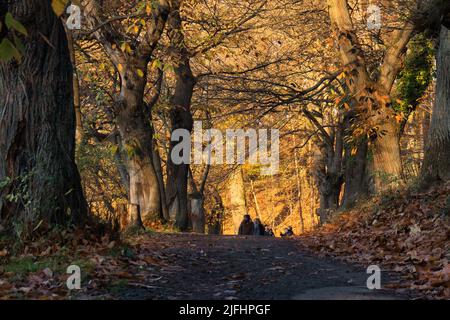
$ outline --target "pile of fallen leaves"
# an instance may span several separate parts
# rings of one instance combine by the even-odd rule
[[[411,291],[419,294],[419,298],[450,299],[450,183],[423,193],[404,191],[394,195],[380,197],[334,218],[332,222],[316,232],[302,236],[302,246],[323,254],[366,265],[378,265],[385,270],[397,272],[401,279],[386,286],[401,291]]]
[[[108,235],[99,236],[84,230],[66,231],[50,233],[38,240],[23,244],[20,251],[15,251],[0,241],[0,300],[5,299],[80,299],[94,295],[100,298],[111,298],[113,291],[125,286],[141,285],[140,283],[151,283],[159,279],[150,270],[157,265],[164,265],[164,261],[152,250],[165,246],[157,237],[152,237],[152,241],[145,240],[145,246],[140,246],[144,241],[138,240],[124,242]],[[72,265],[80,266],[82,279],[81,290],[68,290],[67,281],[70,275],[67,268]]]

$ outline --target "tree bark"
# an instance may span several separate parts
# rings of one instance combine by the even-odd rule
[[[442,25],[440,35],[440,41],[437,56],[437,71],[436,94],[436,99],[433,108],[432,118],[428,136],[422,173],[422,178],[425,184],[440,182],[444,182],[450,180],[450,30]]]
[[[69,222],[81,224],[87,219],[87,207],[80,182],[80,178],[75,162],[75,116],[73,98],[73,73],[66,35],[61,20],[55,16],[49,1],[28,0],[11,2],[6,9],[25,26],[29,34],[21,40],[26,48],[21,62],[12,62],[0,64],[0,182],[10,178],[10,183],[0,190],[0,218],[25,223],[32,229],[42,220],[50,224],[63,224]],[[11,201],[7,196],[13,193],[19,193],[20,201]]]
[[[76,142],[78,145],[82,143],[84,136],[83,123],[81,109],[80,89],[78,73],[76,63],[76,58],[74,44],[74,40],[71,31],[66,29],[67,38],[71,61],[73,69],[73,84],[74,102],[74,106],[76,122]]]
[[[389,187],[395,187],[399,185],[403,176],[402,167],[402,163],[400,154],[399,127],[392,112],[387,109],[378,111],[381,119],[376,122],[378,125],[376,132],[370,135],[370,139],[371,143],[374,162],[374,172],[373,172],[376,190],[383,190]]]
[[[167,205],[167,200],[164,181],[160,155],[158,149],[158,145],[157,147],[156,141],[153,141],[153,146],[152,150],[153,156],[153,162],[160,192],[161,212],[160,211],[161,216],[160,218],[165,222],[171,221],[170,220],[170,216]]]
[[[151,106],[147,106],[144,101],[145,90],[148,76],[147,68],[155,48],[163,32],[169,12],[169,2],[165,0],[153,1],[151,13],[147,15],[148,23],[138,40],[128,43],[129,37],[121,32],[122,28],[116,28],[111,24],[101,24],[108,19],[103,13],[101,4],[95,0],[88,0],[83,12],[90,27],[94,29],[93,34],[103,47],[118,71],[121,79],[121,91],[114,108],[115,120],[123,146],[123,151],[126,156],[125,164],[129,178],[129,203],[130,215],[139,215],[144,223],[157,221],[161,219],[162,203],[157,173],[154,166],[153,137],[153,130],[151,122]],[[130,45],[130,50],[126,53],[119,48],[125,42]],[[133,221],[140,226],[137,216]]]
[[[319,155],[316,156],[316,160],[314,165],[315,177],[319,192],[319,197],[320,203],[319,212],[321,224],[328,222],[330,216],[333,211],[339,208],[340,201],[340,195],[343,181],[342,176],[342,150],[338,145],[336,150],[331,146],[327,145],[322,148]]]
[[[367,163],[368,143],[365,137],[362,141],[358,142],[354,149],[352,146],[346,146],[344,158],[344,178],[345,182],[344,191],[344,195],[342,205],[345,208],[351,208],[360,199],[369,195],[368,180]]]
[[[353,108],[352,112],[356,115],[358,120],[355,124],[357,128],[363,128],[364,134],[368,134],[370,138],[370,145],[373,151],[376,176],[382,177],[387,176],[396,183],[402,179],[402,169],[398,130],[398,126],[394,113],[390,106],[391,102],[390,94],[395,80],[401,68],[407,45],[413,33],[414,28],[410,21],[405,21],[404,26],[392,33],[392,40],[388,45],[379,71],[380,75],[377,80],[370,77],[368,70],[366,60],[351,19],[347,0],[328,0],[331,18],[337,41],[337,47],[346,77],[348,88],[353,97]],[[379,191],[388,185],[378,180],[377,186]]]
[[[204,234],[205,232],[205,225],[206,221],[205,217],[204,202],[203,195],[199,193],[194,193],[190,195],[190,214],[191,218],[192,230],[193,232],[198,233]]]
[[[321,219],[321,223],[326,223],[332,211],[336,210],[340,204],[340,197],[343,180],[343,159],[344,143],[343,136],[344,132],[344,127],[340,120],[337,121],[338,124],[327,131],[312,114],[312,113],[305,109],[303,112],[310,121],[319,131],[319,136],[321,141],[320,150],[317,149],[313,166],[313,172],[319,192],[320,206],[318,210]]]
[[[161,216],[161,202],[159,186],[156,172],[153,163],[153,130],[151,126],[149,115],[145,114],[143,104],[146,81],[146,76],[142,77],[137,74],[136,70],[146,70],[146,65],[145,61],[138,60],[135,64],[123,65],[122,88],[120,99],[116,109],[116,122],[127,159],[125,163],[130,180],[130,187],[129,198],[130,206],[137,206],[143,223],[153,222],[159,220]],[[133,221],[138,221],[138,219],[133,219]]]
[[[222,230],[224,215],[224,207],[222,199],[218,191],[215,188],[212,192],[210,202],[212,204],[209,216],[208,223],[208,234],[218,235],[222,234]]]
[[[303,208],[302,198],[303,194],[299,164],[297,148],[294,152],[295,167],[296,171],[297,189],[297,198],[299,209],[299,213],[301,232],[302,234],[305,233],[305,221],[304,217]]]
[[[174,93],[171,100],[171,107],[170,116],[172,133],[178,129],[185,129],[192,132],[193,121],[190,109],[191,105],[191,101],[196,81],[190,66],[190,57],[185,45],[180,14],[180,1],[173,1],[172,8],[168,20],[168,33],[170,40],[170,53],[174,67],[176,82]],[[186,230],[189,224],[188,217],[188,180],[189,164],[184,164],[176,165],[172,162],[171,153],[173,148],[179,142],[171,142],[167,164],[167,183],[166,190],[169,210],[171,216],[175,217],[175,225],[181,230]]]

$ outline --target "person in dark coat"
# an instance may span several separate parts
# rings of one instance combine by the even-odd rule
[[[253,235],[254,233],[254,224],[250,216],[251,215],[245,215],[243,220],[240,225],[238,235]]]
[[[281,237],[293,237],[294,235],[293,229],[290,225],[289,227],[285,229],[285,232],[280,234]]]
[[[271,237],[275,237],[275,235],[272,229],[271,228],[267,228],[265,231],[265,236]]]
[[[254,235],[257,236],[264,236],[265,234],[265,227],[261,222],[259,218],[256,218],[254,221]]]

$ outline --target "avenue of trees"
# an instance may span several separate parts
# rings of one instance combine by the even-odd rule
[[[60,0],[1,1],[0,13],[0,225],[22,237],[44,226],[88,224],[97,219],[118,223],[125,229],[166,224],[183,231],[222,233],[228,224],[234,233],[244,213],[250,213],[275,227],[293,218],[303,231],[310,226],[326,222],[332,212],[342,207],[348,208],[369,196],[402,188],[413,183],[423,188],[449,181],[450,175],[450,2],[445,0],[354,1],[350,0],[129,0],[85,0],[72,2],[80,8],[81,29],[66,28],[68,1]],[[169,156],[177,142],[170,141],[171,134],[178,129],[193,130],[195,120],[201,120],[205,129],[275,128],[280,130],[280,173],[264,178],[258,165],[199,165],[175,164]],[[380,9],[380,27],[368,27],[371,17],[368,8],[374,5]]]

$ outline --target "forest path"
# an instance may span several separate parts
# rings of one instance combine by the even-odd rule
[[[383,290],[374,292],[366,288],[367,275],[366,268],[344,264],[335,260],[319,257],[299,249],[298,239],[281,239],[265,237],[242,237],[181,234],[159,234],[155,236],[146,236],[149,245],[154,243],[155,238],[166,246],[158,249],[148,248],[148,254],[158,258],[161,263],[136,271],[141,274],[140,280],[131,281],[126,285],[107,291],[116,299],[228,299],[259,299],[264,300],[277,299],[394,299],[405,298]],[[146,242],[140,244],[141,255],[146,253]],[[387,282],[388,275],[382,274],[382,281]]]

